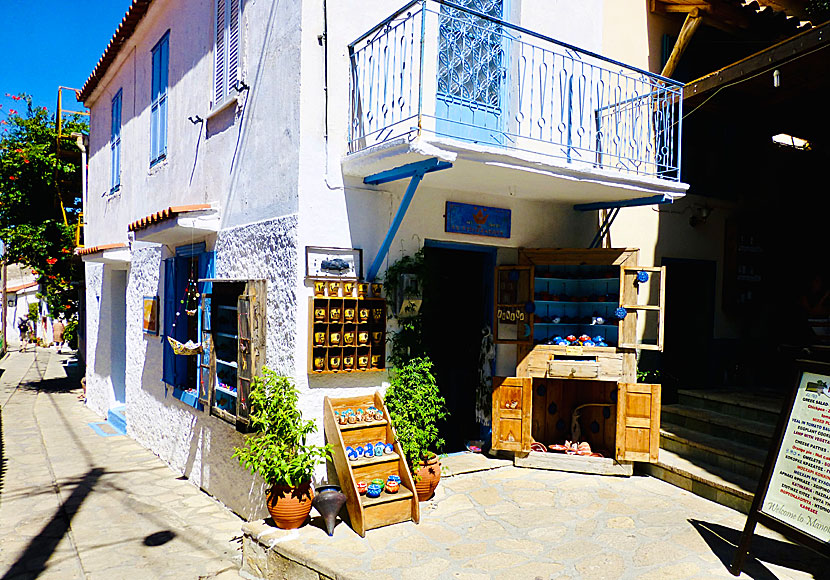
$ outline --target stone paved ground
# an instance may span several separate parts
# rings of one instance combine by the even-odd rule
[[[617,478],[507,467],[443,478],[434,499],[421,504],[421,524],[405,523],[369,531],[364,540],[340,522],[332,539],[313,524],[292,532],[277,530],[260,521],[243,525],[247,533],[243,574],[257,570],[285,568],[293,572],[284,577],[389,580],[416,578],[453,579],[638,579],[734,579],[727,569],[746,516],[651,477]],[[759,528],[752,549],[756,559],[749,562],[742,577],[756,580],[830,578],[830,562],[802,547],[792,545],[768,530]],[[285,558],[266,565],[266,545]],[[318,573],[306,575],[310,568]]]
[[[63,365],[71,357],[46,349],[30,350],[26,353],[11,352],[0,364],[0,577],[4,580],[40,578],[45,580],[98,579],[193,579],[202,578],[239,579],[240,553],[240,527],[242,520],[187,481],[182,480],[153,454],[126,436],[100,437],[87,423],[102,420],[77,399],[81,391],[77,377]]]

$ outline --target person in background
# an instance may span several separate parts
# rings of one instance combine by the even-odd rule
[[[56,348],[59,353],[63,349],[64,343],[65,324],[63,319],[55,319],[52,324],[53,338],[53,342]]]
[[[19,319],[18,323],[18,327],[20,338],[20,351],[24,352],[28,343],[29,335],[29,323],[27,318],[24,317]]]

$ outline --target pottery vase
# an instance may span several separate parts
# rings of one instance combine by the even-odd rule
[[[317,488],[315,497],[312,502],[312,506],[318,511],[323,518],[328,535],[332,537],[334,529],[336,518],[346,501],[346,496],[341,491],[340,485],[325,485]]]
[[[432,457],[419,463],[417,471],[415,473],[416,477],[415,486],[417,495],[419,501],[426,501],[432,496],[441,479],[441,465],[437,455],[433,455]]]
[[[275,485],[269,490],[266,501],[267,508],[278,528],[285,529],[292,529],[299,528],[306,520],[310,512],[314,495],[309,481],[294,487],[283,485]]]

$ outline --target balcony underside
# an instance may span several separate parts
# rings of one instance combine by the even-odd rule
[[[684,196],[689,186],[684,183],[597,167],[587,162],[571,162],[540,154],[425,135],[411,140],[407,136],[387,141],[345,156],[341,163],[345,177],[362,179],[367,176],[410,163],[432,158],[453,163],[452,169],[429,175],[424,185],[433,188],[446,189],[568,204],[619,201],[663,195],[672,200]],[[383,184],[384,189],[404,188],[406,183]]]

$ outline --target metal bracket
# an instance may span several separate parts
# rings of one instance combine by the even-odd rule
[[[425,174],[445,169],[452,167],[452,163],[441,161],[437,158],[432,158],[409,164],[368,176],[363,180],[365,184],[376,185],[411,177],[409,184],[383,241],[367,273],[366,280],[371,283],[375,278],[397,232],[419,185]]]

